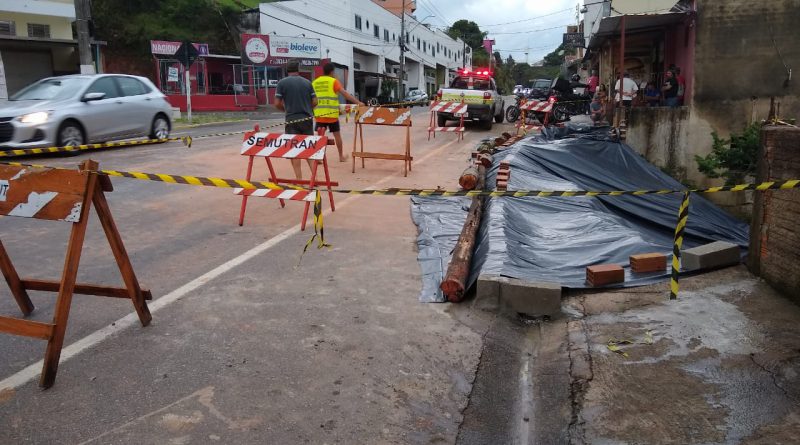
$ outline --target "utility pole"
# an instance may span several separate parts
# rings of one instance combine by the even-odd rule
[[[81,74],[94,74],[95,70],[92,56],[91,45],[91,38],[89,30],[89,22],[91,19],[91,0],[74,0],[76,19],[76,25],[78,37],[80,68]]]
[[[406,0],[402,0],[401,17],[401,33],[399,41],[400,43],[399,74],[398,87],[398,102],[404,98],[404,90],[403,86],[404,78],[404,58],[406,41],[405,28],[405,11]]]

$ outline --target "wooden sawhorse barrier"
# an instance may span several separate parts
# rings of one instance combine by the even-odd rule
[[[431,114],[430,124],[428,128],[428,140],[430,140],[432,134],[435,139],[436,132],[453,132],[457,134],[457,140],[464,140],[464,119],[467,112],[467,105],[463,100],[459,102],[437,101],[432,102],[430,110]],[[454,116],[460,118],[458,127],[438,127],[437,112],[451,113]]]
[[[352,172],[355,174],[356,158],[361,158],[362,169],[365,167],[365,158],[392,160],[403,160],[405,177],[411,169],[411,162],[414,158],[411,156],[410,137],[410,129],[412,125],[411,114],[411,108],[386,108],[374,106],[363,106],[359,108],[354,137],[352,157]],[[363,129],[363,125],[373,125],[398,126],[406,128],[403,154],[395,154],[372,152],[364,152]],[[357,151],[359,139],[360,141],[360,150]]]
[[[526,99],[520,103],[519,107],[520,107],[521,114],[519,122],[516,126],[517,130],[517,135],[521,133],[526,134],[529,130],[542,128],[542,126],[547,126],[552,115],[553,103],[549,101],[540,101],[533,99]],[[544,121],[540,124],[527,124],[528,117],[528,113],[544,113]]]
[[[243,225],[248,197],[253,196],[279,199],[281,207],[285,207],[285,200],[305,201],[304,211],[301,223],[301,230],[305,230],[310,206],[316,197],[315,187],[322,186],[327,187],[332,212],[335,208],[332,186],[338,186],[338,182],[331,182],[326,154],[327,137],[319,135],[299,135],[261,132],[257,125],[253,131],[245,133],[240,154],[249,157],[246,179],[250,182],[255,157],[264,157],[269,173],[269,181],[278,184],[286,184],[298,186],[306,186],[308,190],[294,190],[290,189],[282,190],[234,188],[234,193],[242,196],[242,202],[239,220],[239,226]],[[270,158],[295,159],[303,159],[311,161],[311,175],[309,180],[280,178],[276,174]],[[324,171],[324,181],[317,180],[317,170],[321,163]]]
[[[152,298],[150,291],[141,288],[114,221],[104,194],[113,190],[110,179],[97,173],[97,162],[85,161],[78,170],[39,168],[20,166],[0,165],[0,215],[14,216],[73,223],[62,274],[60,281],[20,278],[7,252],[0,241],[0,268],[22,313],[26,316],[32,313],[34,306],[28,295],[29,290],[57,293],[53,321],[48,323],[4,316],[0,316],[0,332],[45,340],[48,342],[39,386],[50,388],[55,380],[64,340],[73,293],[80,294],[131,299],[142,326],[147,326],[152,318],[145,301]],[[96,211],[122,276],[125,287],[115,287],[76,283],[78,269],[88,221],[89,211],[93,204]]]

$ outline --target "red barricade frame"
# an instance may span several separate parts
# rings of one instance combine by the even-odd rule
[[[299,135],[276,133],[265,133],[260,131],[260,127],[256,125],[253,131],[245,133],[240,154],[249,157],[246,178],[250,182],[255,157],[261,157],[265,159],[269,174],[269,181],[278,184],[284,184],[292,186],[306,186],[307,190],[234,189],[235,194],[243,196],[239,219],[239,226],[243,225],[248,197],[253,196],[279,199],[281,207],[285,207],[285,200],[305,201],[304,210],[301,223],[301,230],[305,230],[306,222],[311,204],[319,191],[315,187],[322,186],[327,188],[332,211],[335,211],[335,206],[332,187],[339,186],[338,182],[331,181],[327,162],[326,149],[329,141],[324,135],[324,129],[316,135]],[[282,178],[278,177],[271,162],[271,158],[288,159],[303,159],[311,161],[311,175],[309,180]],[[324,180],[317,180],[318,167],[322,163],[324,174]]]

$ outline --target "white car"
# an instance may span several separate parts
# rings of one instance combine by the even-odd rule
[[[0,104],[0,148],[27,148],[47,146],[74,146],[123,138],[147,136],[154,139],[169,138],[171,127],[171,106],[164,95],[146,77],[112,74],[95,75],[71,75],[46,78],[30,85],[12,96],[7,102]]]

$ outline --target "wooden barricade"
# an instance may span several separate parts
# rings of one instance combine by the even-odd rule
[[[553,103],[549,101],[540,101],[533,99],[526,99],[519,104],[521,115],[516,126],[517,130],[517,134],[521,133],[526,133],[530,130],[535,129],[541,129],[542,126],[547,126],[552,113]],[[544,121],[540,124],[527,124],[528,113],[544,113]]]
[[[260,132],[260,127],[256,126],[253,131],[245,133],[240,154],[249,157],[246,178],[250,182],[255,157],[261,157],[265,159],[269,174],[269,181],[278,184],[286,184],[306,187],[306,190],[280,190],[235,188],[234,193],[242,196],[242,201],[239,220],[239,226],[243,225],[248,197],[253,196],[279,199],[281,207],[285,207],[285,200],[305,201],[304,211],[301,223],[301,230],[305,230],[310,206],[314,201],[318,192],[314,187],[321,186],[327,187],[332,212],[335,208],[332,186],[338,186],[337,182],[331,182],[325,149],[329,141],[324,135],[301,135]],[[309,180],[280,178],[276,175],[275,170],[271,162],[271,158],[294,159],[303,159],[311,162],[311,175]],[[324,181],[317,180],[317,171],[321,163],[324,171]]]
[[[0,215],[14,216],[72,223],[62,276],[59,281],[20,278],[4,247],[0,241],[0,268],[21,312],[26,316],[32,313],[34,306],[27,292],[31,290],[57,293],[53,322],[47,323],[11,317],[0,316],[0,332],[41,339],[48,342],[39,386],[50,388],[55,380],[64,339],[73,294],[79,294],[131,299],[142,326],[147,326],[152,318],[145,301],[152,298],[150,291],[141,288],[114,221],[104,194],[113,190],[109,177],[96,174],[98,164],[93,161],[85,161],[78,170],[73,170],[0,165]],[[93,204],[96,211],[122,276],[125,287],[115,287],[81,283],[76,283],[76,279],[86,231],[90,208]]]
[[[412,124],[410,108],[388,108],[369,106],[359,107],[358,117],[356,123],[352,156],[352,172],[355,173],[356,158],[361,158],[362,168],[365,167],[365,158],[393,160],[402,160],[404,165],[404,176],[406,176],[411,169],[411,162],[414,158],[411,156],[410,137],[410,128]],[[404,147],[404,154],[393,154],[364,151],[363,130],[363,125],[377,125],[406,127]],[[360,150],[357,151],[358,145],[360,139]]]
[[[430,110],[431,112],[430,126],[428,128],[428,140],[430,140],[432,134],[435,139],[436,132],[453,132],[457,134],[457,140],[464,140],[464,118],[467,113],[467,105],[463,100],[459,102],[437,101],[432,102]],[[441,127],[437,126],[437,112],[451,113],[456,117],[460,118],[458,126],[454,127]]]

